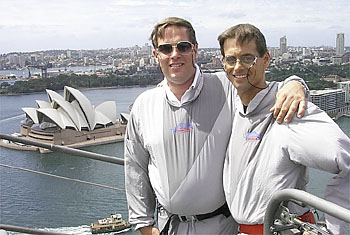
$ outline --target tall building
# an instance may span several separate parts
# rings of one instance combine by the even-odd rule
[[[344,33],[339,33],[337,34],[336,43],[336,55],[343,55],[345,53],[344,44]]]
[[[83,51],[81,49],[79,52],[79,58],[82,59],[83,57]]]
[[[286,36],[284,36],[280,38],[280,53],[281,55],[285,53],[287,53],[287,40]]]
[[[67,50],[66,53],[67,58],[71,58],[72,56],[72,52],[69,50]]]

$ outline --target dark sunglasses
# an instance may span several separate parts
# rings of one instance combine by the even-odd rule
[[[185,55],[191,53],[193,49],[193,45],[191,42],[185,41],[181,41],[177,43],[175,44],[177,45],[173,45],[169,43],[159,45],[157,49],[157,52],[159,52],[165,55],[169,55],[172,53],[173,49],[173,48],[177,48],[177,49],[180,54]]]

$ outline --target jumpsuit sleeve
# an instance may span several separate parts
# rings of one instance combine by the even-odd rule
[[[150,181],[148,171],[149,153],[144,147],[140,133],[139,127],[135,113],[131,112],[130,118],[127,125],[124,147],[125,171],[125,184],[129,215],[129,221],[135,230],[144,227],[153,225],[155,222],[154,218],[155,204],[155,196]],[[133,107],[134,110],[137,107]]]
[[[327,183],[324,199],[332,202],[344,208],[350,209],[350,174],[350,139],[329,116],[314,105],[309,103],[305,118],[298,120],[298,123],[292,122],[289,126],[292,130],[292,134],[288,146],[288,153],[291,160],[298,164],[314,168],[331,173],[336,175]],[[345,234],[346,227],[346,223],[333,217],[327,215],[325,216],[327,228],[334,234]]]
[[[310,91],[305,81],[301,78],[295,75],[293,75],[289,77],[284,80],[285,81],[279,82],[279,84],[278,89],[280,90],[284,85],[291,81],[295,81],[299,82],[300,85],[302,85],[305,91],[305,95],[306,101],[309,101],[310,97],[309,98],[310,92]]]

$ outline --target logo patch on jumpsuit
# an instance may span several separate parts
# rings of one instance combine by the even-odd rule
[[[249,132],[246,137],[246,141],[256,141],[261,139],[261,138],[260,134],[259,134],[254,131],[253,132]]]
[[[173,132],[178,133],[182,133],[191,131],[193,129],[193,125],[190,123],[181,123],[177,125],[173,130]]]

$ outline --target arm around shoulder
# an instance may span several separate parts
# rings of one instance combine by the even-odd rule
[[[283,82],[279,83],[279,90],[276,96],[276,101],[274,106],[270,110],[273,114],[276,119],[277,123],[283,123],[283,119],[288,124],[291,120],[297,110],[297,117],[300,118],[303,116],[306,109],[306,102],[309,96],[309,90],[306,84],[303,79],[299,77],[294,75],[289,77]]]

